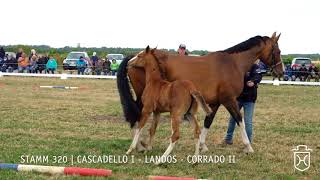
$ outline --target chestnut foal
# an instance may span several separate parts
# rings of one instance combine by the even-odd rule
[[[148,147],[150,150],[151,145],[159,119],[160,112],[170,112],[172,135],[170,144],[165,152],[161,157],[161,160],[167,157],[171,152],[179,138],[179,127],[180,121],[183,115],[188,112],[189,113],[194,125],[194,135],[196,142],[195,156],[199,154],[199,149],[200,143],[199,138],[200,132],[199,125],[196,119],[195,115],[198,111],[198,102],[207,114],[211,114],[211,110],[207,105],[201,94],[196,89],[192,82],[188,80],[178,80],[170,82],[163,79],[158,60],[154,54],[155,49],[150,50],[149,45],[145,51],[140,52],[137,56],[132,59],[130,64],[131,66],[142,67],[145,69],[146,77],[146,84],[142,96],[142,101],[143,107],[140,119],[136,129],[133,141],[127,153],[130,154],[136,147],[142,130],[151,113],[154,113],[154,119],[151,126],[150,133],[150,137]],[[162,163],[160,161],[156,164]]]

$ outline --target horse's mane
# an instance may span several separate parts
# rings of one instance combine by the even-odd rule
[[[265,43],[268,37],[266,36],[256,36],[249,39],[234,46],[219,52],[222,52],[229,53],[229,54],[242,52],[250,49],[256,46],[260,45],[261,42],[263,42]]]
[[[165,61],[168,57],[168,56],[170,53],[166,51],[162,50],[155,50],[153,54],[154,57],[157,63],[162,79],[167,80],[166,73],[164,65]]]

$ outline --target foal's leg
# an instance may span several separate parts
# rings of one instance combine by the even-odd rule
[[[180,134],[179,133],[179,128],[180,120],[182,115],[180,112],[179,114],[177,113],[175,114],[171,113],[171,122],[172,134],[170,144],[163,155],[162,155],[160,159],[156,164],[158,164],[162,163],[171,152],[173,149],[176,143],[179,138]]]
[[[208,149],[205,143],[205,140],[209,129],[212,123],[216,113],[220,105],[221,104],[210,104],[211,110],[212,108],[212,113],[210,115],[206,116],[205,120],[204,121],[204,126],[202,130],[201,129],[200,140],[200,146],[201,152],[205,152],[209,150]]]
[[[160,113],[154,113],[153,116],[154,118],[152,122],[151,126],[149,130],[149,141],[147,146],[147,150],[151,150],[152,148],[153,141],[156,130],[157,127],[160,119]]]
[[[126,154],[130,154],[136,147],[139,139],[140,137],[141,132],[143,128],[151,113],[142,111],[142,115],[140,120],[138,124],[138,126],[135,130],[135,134],[133,140],[133,141],[128,150],[126,153]]]
[[[199,124],[195,115],[196,114],[192,114],[192,118],[194,129],[194,136],[196,144],[195,145],[195,155],[199,155],[200,143],[199,137],[200,135],[200,131]]]
[[[231,115],[236,121],[240,128],[242,138],[244,145],[245,143],[246,148],[244,150],[245,153],[250,153],[254,152],[253,148],[252,148],[246,132],[245,127],[245,123],[244,123],[240,112],[239,107],[236,100],[235,99],[230,101],[229,101],[223,105],[227,108],[227,109]]]

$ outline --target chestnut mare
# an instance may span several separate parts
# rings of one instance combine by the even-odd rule
[[[211,112],[204,99],[196,89],[192,82],[188,80],[177,80],[170,82],[163,79],[158,61],[155,55],[155,49],[150,50],[149,45],[145,50],[139,53],[136,57],[131,60],[130,66],[139,67],[144,68],[146,76],[146,84],[142,96],[142,103],[143,105],[141,117],[137,127],[133,141],[127,153],[128,155],[136,148],[141,132],[151,113],[155,114],[151,125],[149,143],[147,148],[150,150],[152,145],[152,141],[160,118],[160,113],[165,112],[170,112],[170,115],[172,132],[170,144],[165,152],[157,163],[160,163],[162,159],[164,160],[170,154],[179,138],[180,135],[179,128],[180,121],[185,113],[190,113],[194,126],[194,134],[196,142],[195,156],[199,154],[199,149],[200,143],[199,139],[200,131],[198,122],[195,116],[197,112],[199,103],[205,112],[209,115]]]
[[[205,118],[204,123],[204,127],[201,131],[200,140],[200,148],[204,151],[208,150],[205,144],[206,135],[213,121],[213,119],[221,103],[236,121],[241,130],[242,138],[243,142],[246,146],[244,152],[254,152],[248,139],[236,99],[240,94],[243,88],[245,74],[251,67],[256,60],[259,59],[271,68],[272,74],[278,77],[283,76],[284,68],[281,58],[278,42],[280,35],[273,34],[271,37],[263,36],[255,36],[239,44],[225,50],[210,53],[205,56],[196,57],[188,56],[180,56],[157,50],[153,53],[161,63],[161,67],[168,81],[180,80],[183,79],[190,80],[202,94],[206,101],[212,109],[212,113]],[[130,66],[129,58],[121,63],[118,73],[117,81],[120,98],[126,120],[131,124],[132,128],[140,118],[142,106],[141,101],[141,97],[145,84],[145,73],[143,69]],[[128,77],[136,95],[136,100],[132,95],[129,82]]]

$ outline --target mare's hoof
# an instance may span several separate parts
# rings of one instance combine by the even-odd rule
[[[206,144],[200,144],[200,152],[203,153],[209,151],[208,146],[207,148]]]

